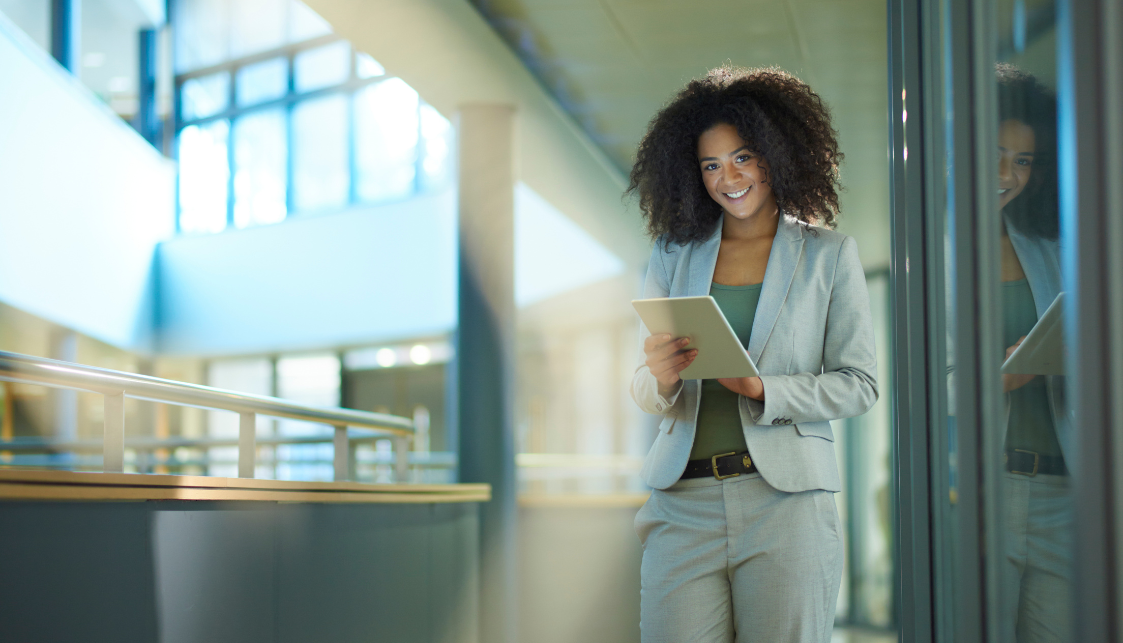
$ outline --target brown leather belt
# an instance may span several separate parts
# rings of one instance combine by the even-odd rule
[[[711,476],[719,480],[757,472],[757,468],[747,452],[734,452],[716,455],[709,459],[690,460],[680,479],[687,479]]]

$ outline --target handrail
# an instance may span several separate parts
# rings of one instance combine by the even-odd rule
[[[124,397],[185,406],[239,412],[239,477],[253,478],[256,457],[256,415],[261,415],[329,424],[334,427],[334,465],[336,480],[349,480],[349,426],[375,429],[394,436],[397,478],[402,482],[407,474],[409,445],[414,431],[412,419],[385,414],[302,404],[278,398],[248,394],[120,371],[8,352],[0,351],[0,380],[93,392],[105,396],[105,430],[103,438],[104,470],[108,472],[122,472],[124,463]]]

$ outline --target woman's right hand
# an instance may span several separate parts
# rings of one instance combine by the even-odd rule
[[[1037,376],[1028,374],[1002,374],[1004,392],[1010,392],[1019,388],[1027,384]],[[1027,336],[1022,336],[1015,344],[1007,348],[1006,353],[1007,360],[1013,353],[1023,342]]]
[[[690,338],[680,338],[672,340],[670,334],[651,335],[644,341],[644,349],[646,356],[645,363],[658,382],[658,393],[665,398],[669,397],[677,391],[681,381],[679,373],[693,362],[699,352],[695,349],[689,350],[682,350],[690,342]]]

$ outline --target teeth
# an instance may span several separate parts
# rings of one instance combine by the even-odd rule
[[[998,195],[1002,195],[1006,193],[1010,189],[1000,189],[997,191]]]
[[[738,192],[732,193],[725,193],[729,198],[734,199],[738,198],[744,195],[750,188],[746,188]]]

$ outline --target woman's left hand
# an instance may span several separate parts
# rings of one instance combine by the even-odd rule
[[[719,378],[717,381],[730,390],[741,395],[760,401],[764,401],[764,390],[763,383],[760,377],[754,377],[734,378]]]

